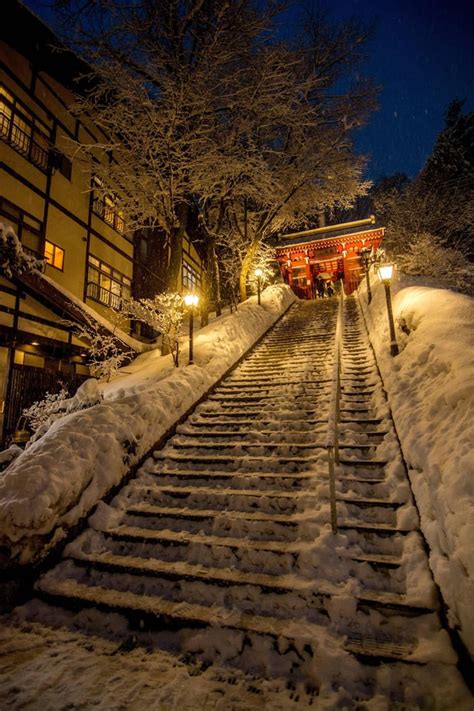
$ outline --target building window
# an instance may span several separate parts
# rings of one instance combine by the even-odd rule
[[[200,291],[201,285],[201,279],[199,273],[188,263],[183,261],[182,268],[182,286],[184,291],[188,291],[193,292]]]
[[[131,280],[120,272],[93,256],[89,254],[88,263],[87,296],[90,298],[112,308],[119,308],[122,300],[129,300],[131,292]]]
[[[51,148],[49,156],[49,162],[50,166],[53,170],[59,170],[60,173],[70,181],[72,177],[72,161],[66,156],[57,148]]]
[[[48,167],[48,159],[50,146],[51,132],[49,128],[38,119],[4,87],[0,85],[0,136],[16,150],[41,169],[46,171]]]
[[[111,194],[103,194],[103,183],[98,177],[94,176],[93,181],[93,187],[95,191],[93,199],[93,212],[100,217],[115,230],[123,235],[125,228],[125,224],[123,216],[123,212],[119,207],[117,198]]]
[[[64,264],[64,250],[58,246],[46,240],[44,246],[44,256],[48,264],[62,271]]]

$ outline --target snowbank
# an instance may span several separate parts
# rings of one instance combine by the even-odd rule
[[[472,298],[443,289],[419,286],[405,286],[403,280],[392,287],[394,317],[396,322],[400,354],[394,358],[390,357],[387,314],[383,286],[375,285],[373,302],[368,307],[366,292],[361,288],[360,300],[365,313],[402,445],[421,518],[421,526],[430,548],[430,564],[436,581],[449,608],[448,615],[451,626],[458,627],[468,649],[474,655],[474,549],[474,459],[472,455],[474,438],[474,386],[473,341],[474,302]]]
[[[142,354],[121,372],[115,380],[104,387],[104,401],[90,409],[70,414],[55,422],[44,436],[35,442],[6,469],[0,480],[0,546],[7,551],[9,560],[25,564],[37,562],[86,514],[167,431],[241,356],[278,318],[296,298],[289,288],[283,285],[275,285],[262,292],[262,306],[257,306],[255,296],[240,305],[237,312],[220,318],[196,333],[194,345],[194,365],[173,368],[170,356],[160,357],[154,352]],[[183,353],[182,362],[187,362]]]

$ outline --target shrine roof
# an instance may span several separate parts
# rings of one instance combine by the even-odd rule
[[[346,236],[357,236],[368,233],[377,232],[384,228],[382,224],[377,223],[369,225],[366,225],[358,227],[349,227],[336,230],[330,230],[318,234],[292,238],[287,240],[281,237],[275,245],[277,249],[284,249],[288,247],[293,247],[297,245],[306,245],[312,243],[321,242],[335,239]]]

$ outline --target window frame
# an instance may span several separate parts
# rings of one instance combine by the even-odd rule
[[[45,239],[43,246],[43,256],[46,261],[46,264],[60,271],[64,272],[65,251],[63,248],[47,239]],[[52,253],[52,261],[49,261],[47,253],[47,245],[49,245],[53,248]],[[56,254],[60,254],[62,257],[61,262],[61,266],[57,266],[55,263],[56,259]]]
[[[92,254],[88,254],[87,264],[86,287],[86,296],[94,301],[108,307],[118,308],[123,300],[131,299],[131,278],[121,272]],[[97,280],[91,280],[91,273],[97,274]]]
[[[11,90],[4,85],[0,83],[0,138],[39,169],[47,173],[50,167],[50,153],[52,145],[52,128],[36,117],[32,110],[18,100]]]
[[[116,196],[109,192],[104,194],[103,189],[103,184],[100,178],[94,175],[92,178],[92,189],[93,193],[92,204],[92,212],[96,215],[118,233],[123,236],[125,235],[125,222],[123,216],[123,210],[120,209],[118,200]],[[98,194],[96,190],[102,191]]]
[[[190,263],[183,259],[182,266],[182,272],[181,279],[182,287],[183,291],[188,291],[193,293],[201,291],[201,284],[202,280],[201,275],[196,268],[193,267]]]

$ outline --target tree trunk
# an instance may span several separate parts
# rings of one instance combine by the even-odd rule
[[[208,325],[209,321],[210,291],[211,293],[211,281],[208,273],[206,268],[203,277],[201,284],[200,314],[200,327],[202,328]]]
[[[260,242],[260,237],[255,237],[250,245],[243,261],[239,279],[240,291],[240,298],[243,302],[247,297],[247,281],[258,246]]]
[[[220,316],[222,313],[222,305],[221,282],[220,273],[217,255],[214,248],[213,252],[214,272],[213,270],[215,281],[215,288],[216,310],[216,316]]]
[[[166,280],[167,288],[171,291],[178,292],[182,289],[179,280],[182,264],[182,243],[186,230],[188,219],[189,208],[186,203],[182,203],[177,209],[178,225],[172,231],[169,238],[170,250],[168,265],[168,271]]]

